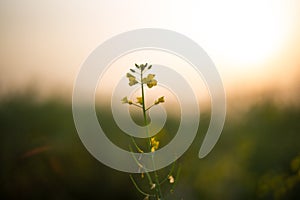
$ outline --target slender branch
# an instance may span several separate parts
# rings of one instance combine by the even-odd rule
[[[144,152],[137,144],[134,138],[131,136],[132,141],[134,145],[138,151],[138,152],[143,153],[144,153]]]
[[[130,178],[134,185],[137,190],[142,194],[146,196],[154,196],[152,195],[151,195],[141,190],[135,181],[131,174],[130,175],[129,174]]]
[[[152,179],[148,171],[147,172],[147,168],[144,167],[136,158],[133,153],[131,146],[129,146],[130,151],[132,152],[132,156],[136,163],[140,168],[144,169],[147,177],[149,181],[149,184],[152,185],[153,183]]]
[[[141,80],[141,86],[142,96],[142,108],[143,114],[144,124],[146,127],[147,123],[146,113],[145,102],[145,97],[144,88],[144,84],[143,84]],[[150,152],[151,150],[151,138],[149,137],[148,128],[147,130],[148,146]],[[143,77],[143,74],[141,71],[141,79],[142,81]]]
[[[174,184],[173,185],[171,189],[174,190],[175,187],[179,179],[181,168],[181,167],[179,164],[177,171]]]
[[[172,165],[172,167],[169,172],[166,178],[161,181],[160,184],[162,184],[166,181],[167,181],[170,175],[172,175],[173,172],[176,164],[176,160]]]
[[[154,104],[152,105],[145,110],[146,111],[147,111],[154,106],[156,105]]]
[[[145,101],[144,86],[142,81],[143,79],[143,74],[141,70],[141,82],[142,98],[142,108],[143,112],[144,124],[146,127],[147,123],[146,110],[145,105]],[[160,184],[158,177],[158,175],[156,171],[154,171],[155,180],[156,184],[156,191],[157,191],[159,195],[160,196],[158,197],[163,199],[163,196],[161,191]],[[151,151],[151,138],[149,136],[149,131],[147,126],[146,130],[148,139],[149,139],[149,151]],[[153,153],[152,156],[152,160],[153,168],[155,168],[155,162],[154,164]]]
[[[141,108],[143,107],[135,103],[132,103],[129,105],[133,105],[137,107]]]

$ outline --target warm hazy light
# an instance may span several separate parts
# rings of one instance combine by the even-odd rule
[[[235,64],[239,64],[243,67],[247,66],[249,63],[254,64],[263,61],[268,58],[281,47],[281,46],[286,39],[290,27],[288,13],[287,5],[279,1],[266,1],[254,0],[246,2],[244,1],[232,1],[217,2],[213,1],[206,2],[205,6],[199,1],[195,7],[181,12],[180,17],[188,22],[191,21],[194,25],[194,26],[190,33],[200,44],[204,44],[207,49],[213,54],[221,55]],[[197,19],[201,22],[197,22],[188,18],[190,12],[194,12],[198,14]],[[179,4],[176,10],[180,10]]]
[[[278,80],[289,80],[290,85],[295,84],[295,73],[296,75],[300,64],[298,56],[294,56],[295,52],[299,50],[299,31],[296,25],[300,15],[295,13],[300,4],[295,1],[238,1],[232,0],[230,1],[214,1],[206,2],[205,6],[200,2],[191,5],[187,4],[175,5],[177,9],[189,8],[183,13],[178,20],[187,31],[190,26],[194,26],[192,30],[184,32],[193,39],[205,49],[213,60],[219,70],[224,82],[228,97],[233,97],[235,93],[240,93],[248,95],[268,89],[273,88],[275,89],[283,85]]]
[[[101,1],[91,4],[81,1],[69,3],[62,1],[53,1],[43,2],[29,1],[18,3],[11,1],[5,0],[0,2],[0,15],[1,41],[0,67],[1,93],[17,89],[22,90],[31,83],[43,93],[59,91],[64,94],[71,95],[73,84],[81,65],[93,49],[107,39],[122,32],[134,29],[151,27],[169,29],[183,34],[195,41],[209,54],[219,70],[226,89],[229,95],[244,90],[244,86],[250,91],[254,88],[272,85],[276,88],[277,78],[274,73],[281,74],[285,77],[291,77],[299,67],[299,56],[292,56],[299,48],[299,32],[298,28],[299,16],[298,11],[300,7],[296,0],[290,1],[275,0],[271,1],[240,1],[236,0],[222,1],[213,0],[209,1],[146,1],[132,0],[129,7],[126,1]],[[142,59],[143,63],[148,59]]]

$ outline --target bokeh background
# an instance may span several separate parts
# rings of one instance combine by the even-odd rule
[[[30,0],[26,1],[0,0],[0,159],[0,199],[144,199],[135,189],[126,173],[116,171],[103,165],[92,157],[83,146],[78,137],[73,121],[71,107],[71,98],[73,84],[81,65],[93,49],[110,37],[133,29],[153,27],[173,30],[188,36],[202,46],[215,63],[223,80],[227,95],[227,118],[221,138],[212,152],[206,158],[199,160],[197,154],[209,122],[210,115],[205,109],[201,116],[199,133],[193,144],[180,160],[181,172],[173,199],[300,199],[300,93],[300,23],[300,4],[297,0],[278,1],[233,1],[146,1],[142,0],[114,1],[61,1],[57,0],[47,1]],[[108,112],[104,110],[99,115],[109,129],[114,130],[115,126]],[[112,140],[119,141],[112,135]]]

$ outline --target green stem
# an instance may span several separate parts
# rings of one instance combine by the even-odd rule
[[[145,104],[145,100],[144,85],[142,81],[143,79],[143,72],[141,72],[141,82],[142,98],[142,105],[143,115],[144,123],[145,127],[147,124],[146,111]],[[151,151],[151,138],[150,138],[148,133],[148,129],[147,129],[148,145],[149,151]]]
[[[146,196],[153,196],[144,192],[140,189],[132,176],[133,175],[129,175],[131,180],[138,191],[142,194]]]
[[[173,191],[179,179],[181,168],[181,167],[179,164],[175,178],[175,181],[172,187],[172,189]]]
[[[132,141],[134,145],[138,151],[140,153],[144,153],[144,152],[138,145],[133,137],[131,136]]]
[[[144,86],[142,81],[143,79],[143,73],[141,70],[141,82],[142,98],[142,106],[144,122],[145,127],[147,125],[147,121],[146,112],[148,109],[146,111],[145,105],[145,101]],[[161,191],[159,179],[158,180],[158,175],[156,171],[154,171],[155,180],[158,194],[159,197],[157,198],[163,200],[163,196]],[[149,136],[149,131],[147,126],[146,131],[147,129],[147,136],[149,140],[149,150],[151,153],[151,138]],[[155,167],[154,158],[153,160],[153,156],[152,154],[152,159],[153,167]]]
[[[132,151],[132,156],[136,163],[139,167],[145,170],[145,173],[148,179],[150,185],[154,184],[153,183],[152,179],[147,169],[138,161],[134,155],[134,154],[132,150],[131,146],[129,146],[131,153]]]
[[[134,103],[130,104],[133,105],[137,107],[142,108],[140,105]]]
[[[169,176],[171,176],[173,173],[176,163],[176,160],[172,165],[172,167],[168,174],[166,178],[161,181],[160,184],[162,184],[168,180]]]
[[[145,110],[146,111],[147,111],[154,106],[156,105],[154,104],[152,105]]]

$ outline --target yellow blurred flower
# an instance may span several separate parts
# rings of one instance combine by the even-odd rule
[[[151,190],[155,188],[156,186],[157,185],[153,183],[151,186],[150,190],[151,188]]]
[[[151,152],[153,152],[158,149],[159,145],[159,141],[156,140],[155,137],[152,137],[150,141],[151,143]]]
[[[156,102],[153,104],[157,105],[157,104],[165,102],[164,97],[163,95],[162,97],[161,97],[154,101]]]
[[[171,184],[175,182],[175,180],[173,176],[171,175],[169,176],[168,177],[169,181]]]
[[[135,76],[131,75],[133,74],[127,73],[126,76],[128,78],[132,77],[135,78]]]
[[[127,96],[125,97],[120,101],[124,104],[128,103],[130,106],[132,103],[132,101],[130,100],[128,100]]]
[[[138,83],[138,80],[137,82],[136,77],[129,73],[126,74],[128,75],[126,75],[129,80],[129,85],[132,86]]]
[[[142,97],[136,97],[137,101],[136,102],[142,105],[143,104],[143,100]]]
[[[123,104],[128,103],[128,99],[126,95],[121,101]]]
[[[147,74],[149,75],[145,78],[143,78],[142,83],[148,84],[146,85],[150,88],[152,88],[152,87],[157,85],[157,80],[154,79],[155,75],[153,74]]]

